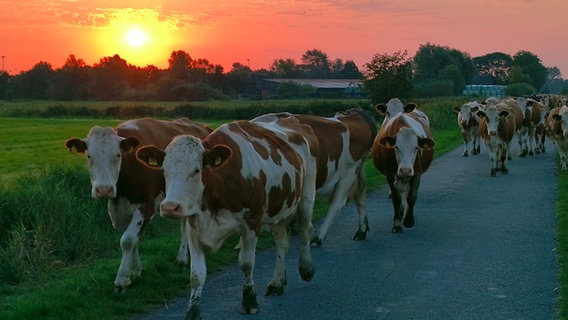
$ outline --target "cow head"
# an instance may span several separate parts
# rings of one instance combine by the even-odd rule
[[[193,215],[201,210],[202,196],[205,186],[203,175],[204,169],[223,165],[232,153],[229,147],[222,145],[217,145],[209,149],[205,149],[199,138],[187,135],[175,137],[164,151],[154,146],[146,146],[139,149],[136,154],[137,160],[152,168],[163,170],[166,185],[165,189],[166,195],[160,206],[160,216],[179,218]]]
[[[459,124],[463,129],[465,129],[472,126],[476,126],[478,123],[478,119],[476,113],[479,109],[481,105],[476,102],[471,102],[463,104],[461,107],[453,107],[454,112],[458,114]]]
[[[416,104],[412,103],[409,103],[405,105],[397,98],[393,98],[388,101],[386,105],[384,104],[379,104],[375,106],[376,111],[382,116],[387,117],[392,117],[400,113],[407,113],[411,112],[416,108]]]
[[[92,188],[91,194],[93,198],[112,198],[116,197],[116,185],[121,167],[122,159],[124,153],[132,152],[139,145],[139,140],[134,137],[130,137],[126,138],[118,136],[112,128],[108,127],[93,126],[85,139],[71,138],[64,143],[71,153],[78,153],[86,156],[88,160],[88,166]]]
[[[487,128],[488,135],[492,136],[496,136],[498,133],[499,124],[501,119],[509,115],[508,111],[504,110],[500,111],[495,106],[490,106],[484,111],[480,110],[478,113],[479,117],[485,119]]]
[[[429,149],[433,148],[435,144],[433,140],[423,137],[419,137],[413,129],[405,127],[400,129],[398,133],[395,137],[391,136],[387,136],[380,139],[379,142],[382,146],[388,149],[394,149],[398,166],[397,171],[397,176],[402,178],[414,176],[414,164],[417,156],[421,150]]]

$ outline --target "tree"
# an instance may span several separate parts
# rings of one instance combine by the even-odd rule
[[[323,51],[316,49],[308,50],[302,56],[303,67],[305,71],[308,78],[329,78],[331,73],[331,64],[327,55]]]
[[[513,61],[512,65],[520,68],[522,72],[525,82],[526,82],[538,90],[542,88],[545,83],[547,79],[547,69],[542,64],[540,59],[535,55],[527,51],[520,51],[513,56]]]
[[[478,82],[482,82],[474,84],[488,84],[503,85],[507,84],[513,60],[511,56],[507,54],[499,52],[495,52],[479,57],[473,58],[474,64],[478,71]],[[489,80],[484,82],[481,79],[487,79]]]
[[[168,70],[171,77],[178,79],[185,80],[189,80],[189,70],[193,60],[190,55],[186,52],[182,50],[172,51],[172,52],[168,60],[169,64]]]
[[[342,70],[340,72],[339,78],[348,79],[358,79],[362,77],[362,75],[360,71],[354,61],[351,60],[347,60],[344,65]]]
[[[274,60],[270,68],[270,71],[276,74],[280,78],[299,78],[302,73],[299,67],[296,63],[294,59],[289,58],[285,59],[278,59]]]
[[[50,98],[50,91],[54,76],[54,71],[50,63],[40,61],[30,70],[22,73],[14,77],[15,96],[19,98],[44,99]]]
[[[408,57],[407,51],[402,52],[398,51],[391,55],[387,54],[375,54],[371,62],[364,65],[363,78],[363,89],[368,95],[374,103],[385,102],[392,98],[407,98],[413,95],[414,91],[412,73],[412,61]]]
[[[238,62],[232,63],[232,69],[228,72],[226,76],[229,90],[231,94],[248,96],[254,92],[254,85],[251,89],[251,79],[252,71],[249,66],[247,66]]]
[[[465,84],[470,83],[475,73],[475,67],[471,58],[468,54],[448,47],[435,45],[428,43],[425,45],[421,45],[417,53],[414,58],[414,63],[416,70],[415,80],[417,86],[421,88],[422,94],[426,96],[437,96],[447,94],[448,81],[452,82],[450,92],[458,93],[462,91]],[[457,70],[452,67],[453,75],[448,79],[448,71],[442,71],[446,68],[451,65],[457,66]],[[443,92],[437,91],[433,85],[435,81],[440,81],[445,85],[436,87],[444,88]],[[460,76],[455,75],[456,71],[459,72]]]
[[[78,59],[74,54],[70,54],[61,69],[56,70],[55,79],[52,91],[53,98],[60,100],[81,100],[86,98],[87,92],[88,77],[89,68],[83,59]]]
[[[114,56],[101,58],[99,63],[93,65],[92,82],[90,87],[92,96],[96,99],[103,100],[116,100],[122,98],[122,94],[129,86],[127,81],[128,77],[129,67],[126,61],[116,54]]]

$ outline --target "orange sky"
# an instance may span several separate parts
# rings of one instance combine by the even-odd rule
[[[31,69],[38,61],[50,62],[54,69],[61,67],[70,53],[83,60],[89,65],[99,62],[100,58],[117,54],[132,64],[140,66],[151,64],[165,68],[172,50],[184,50],[194,58],[207,58],[211,63],[223,65],[228,73],[234,61],[249,65],[252,69],[269,68],[274,59],[291,58],[299,62],[303,53],[314,48],[325,52],[330,59],[353,60],[361,69],[376,53],[389,54],[405,49],[413,57],[419,46],[428,42],[449,47],[468,53],[473,57],[495,52],[502,52],[513,55],[520,50],[527,50],[538,56],[546,67],[559,66],[564,78],[568,78],[568,0],[562,0],[285,0],[281,1],[265,0],[232,1],[228,0],[164,0],[64,0],[60,1],[40,0],[12,1],[0,0],[0,55],[4,57],[4,67],[12,74]],[[145,43],[135,46],[128,43],[125,35],[135,28],[145,33]]]

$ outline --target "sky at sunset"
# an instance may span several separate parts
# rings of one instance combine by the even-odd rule
[[[364,64],[370,62],[375,54],[387,54],[407,50],[410,56],[414,56],[420,45],[428,43],[445,46],[465,52],[474,57],[500,51],[512,55],[523,49],[537,55],[545,67],[559,67],[564,78],[568,78],[568,0],[301,0],[206,0],[135,0],[66,0],[58,1],[44,0],[12,1],[0,0],[0,53],[2,57],[2,68],[13,74],[28,70],[41,61],[50,63],[54,69],[60,68],[71,53],[91,66],[102,58],[117,54],[131,64],[143,67],[150,64],[165,69],[172,50],[184,50],[193,58],[207,58],[210,63],[223,65],[225,72],[230,71],[232,63],[239,62],[254,69],[269,68],[275,59],[293,59],[300,63],[302,54],[311,49],[321,50],[331,59],[353,60],[362,71]]]

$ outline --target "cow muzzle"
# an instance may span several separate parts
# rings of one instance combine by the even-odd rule
[[[182,216],[182,209],[180,204],[175,202],[167,201],[165,201],[161,203],[160,208],[160,215],[165,218],[181,218]]]
[[[399,167],[397,172],[397,176],[401,178],[410,177],[412,177],[414,174],[413,168],[401,168]]]
[[[116,190],[114,186],[107,185],[103,185],[101,186],[97,186],[93,187],[92,192],[92,197],[98,199],[108,199],[115,198],[116,196]]]
[[[489,130],[489,135],[492,136],[497,136],[497,131],[491,130],[490,132]]]

